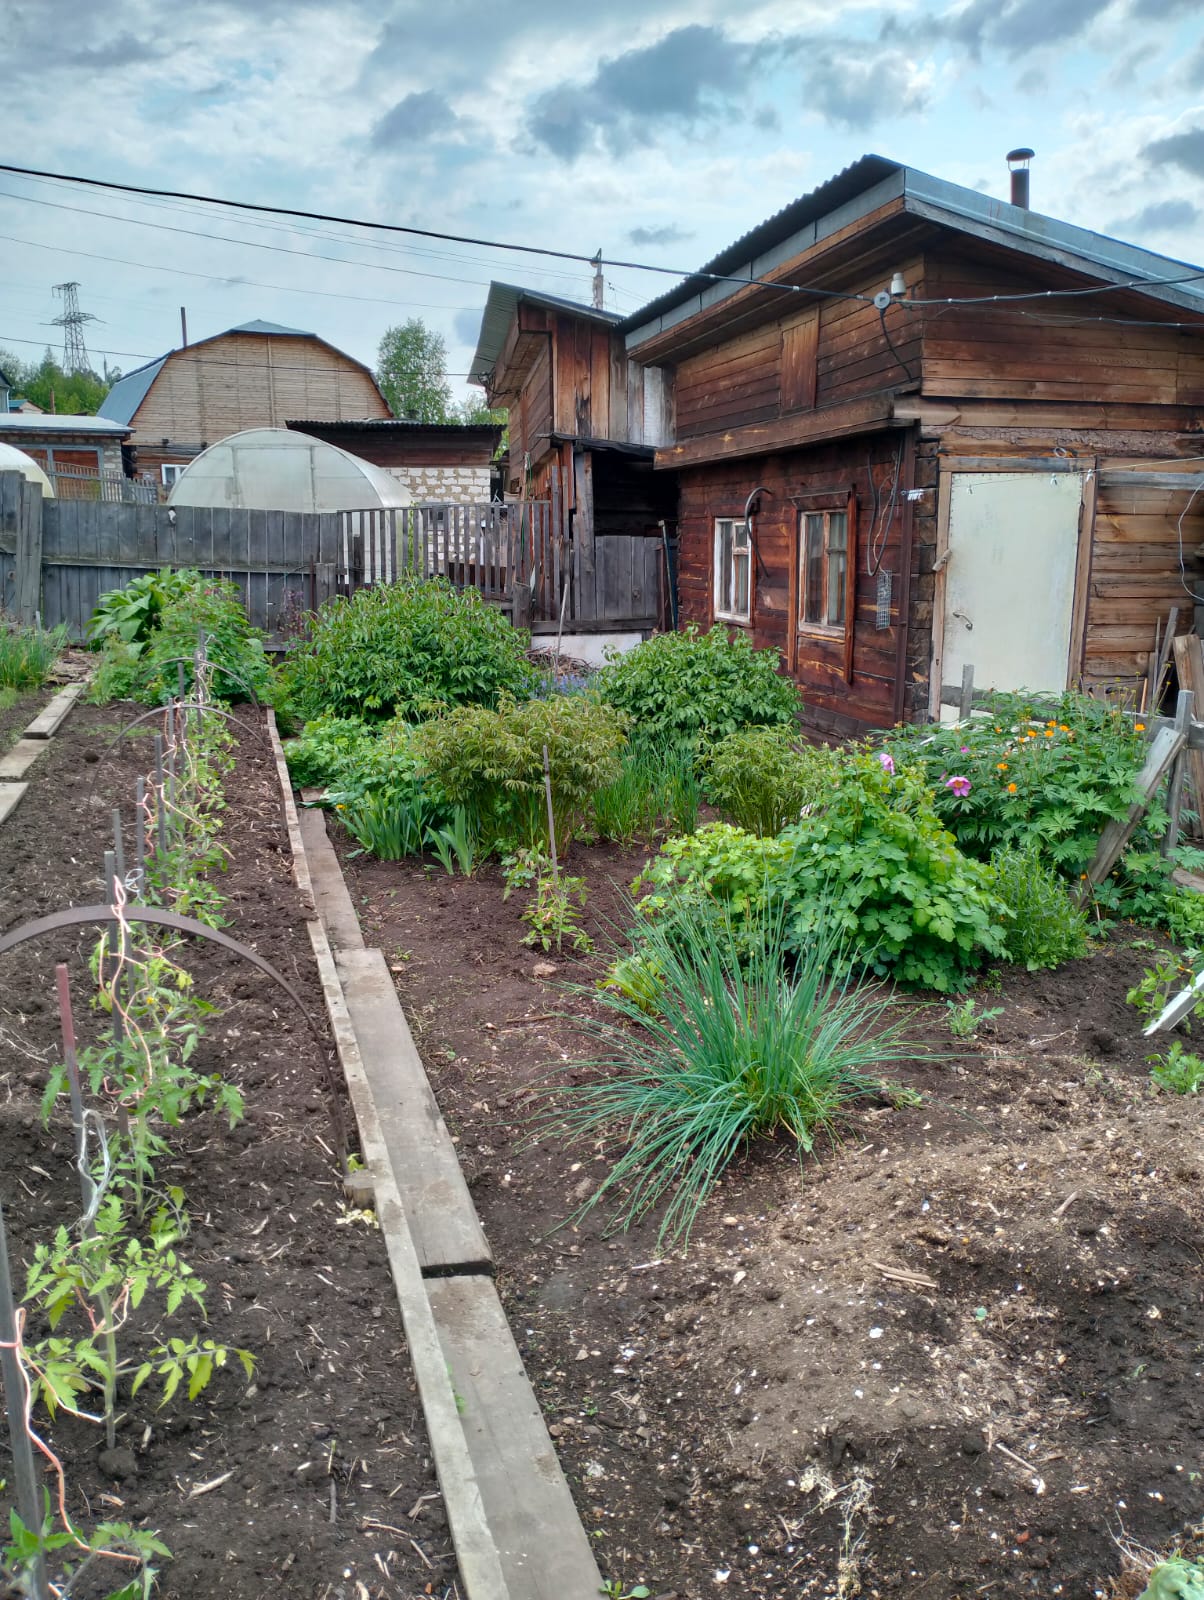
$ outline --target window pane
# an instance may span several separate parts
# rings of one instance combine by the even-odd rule
[[[829,551],[847,551],[847,512],[831,512],[829,516],[829,528],[828,545]]]
[[[733,549],[747,552],[750,547],[749,525],[745,520],[731,523],[733,531]]]
[[[750,563],[748,553],[742,553],[735,556],[733,564],[733,599],[731,609],[734,614],[746,619],[750,613],[750,597],[749,593]]]
[[[847,553],[843,550],[830,549],[828,561],[827,608],[826,622],[834,626],[843,626],[845,617],[847,572]]]
[[[715,583],[716,607],[720,612],[731,611],[732,526],[730,521],[722,520],[716,523],[715,558]]]
[[[818,624],[823,620],[824,585],[823,580],[824,552],[824,517],[819,514],[809,514],[804,517],[803,587],[802,619],[805,623]]]

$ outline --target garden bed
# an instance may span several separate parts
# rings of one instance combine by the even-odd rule
[[[188,1118],[174,1136],[169,1178],[184,1187],[193,1227],[181,1251],[208,1285],[209,1338],[253,1351],[257,1365],[250,1385],[238,1365],[220,1372],[192,1405],[177,1398],[161,1408],[149,1384],[129,1405],[116,1456],[102,1455],[100,1431],[61,1416],[48,1432],[65,1465],[71,1514],[86,1527],[104,1518],[156,1529],[172,1553],[156,1592],[189,1600],[444,1595],[456,1593],[454,1567],[382,1240],[364,1220],[348,1221],[331,1145],[320,1053],[304,1023],[267,979],[227,951],[190,940],[182,958],[203,996],[220,1007],[198,1052],[200,1069],[229,1075],[246,1095],[247,1119],[232,1131],[215,1118]],[[147,769],[149,738],[133,735],[99,761],[129,710],[80,706],[32,772],[32,788],[5,827],[0,863],[0,929],[65,906],[97,902],[113,805],[130,817],[134,778]],[[65,1117],[43,1132],[36,1108],[50,1068],[59,1058],[53,963],[70,955],[78,1022],[86,1038],[100,1025],[87,1011],[89,933],[58,935],[0,957],[0,1180],[18,1281],[35,1242],[79,1214]],[[223,841],[233,854],[224,880],[229,931],[278,966],[320,1021],[324,1007],[295,887],[274,765],[267,742],[243,735],[229,780]],[[131,1357],[153,1336],[185,1331],[183,1312],[155,1329],[140,1325],[125,1336]],[[0,1479],[8,1476],[6,1447],[0,1451]]]
[[[590,1046],[568,1015],[593,1004],[560,984],[595,982],[605,958],[546,956],[522,946],[521,895],[504,902],[497,867],[454,879],[417,861],[384,864],[339,846],[366,938],[384,949],[494,1250],[506,1307],[605,1573],[660,1595],[830,1596],[906,1594],[910,1600],[965,1600],[977,1594],[1085,1597],[1109,1594],[1122,1565],[1118,1539],[1164,1549],[1204,1512],[1204,1385],[1200,1384],[1204,1178],[1197,1100],[1150,1093],[1141,1017],[1123,999],[1152,958],[1131,928],[1052,974],[1006,968],[976,994],[979,1009],[1001,1008],[969,1041],[952,1039],[944,1003],[903,1002],[918,1049],[894,1078],[923,1095],[920,1106],[899,1110],[885,1097],[848,1118],[843,1145],[800,1171],[791,1147],[766,1145],[731,1170],[701,1217],[687,1254],[659,1257],[654,1223],[608,1238],[600,1213],[559,1227],[604,1176],[617,1147],[573,1149],[530,1137],[528,1087]],[[592,887],[585,925],[601,945],[624,921],[622,893],[646,855],[603,846],[575,850],[572,866]]]

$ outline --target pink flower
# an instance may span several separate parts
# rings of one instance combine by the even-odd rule
[[[969,746],[961,746],[960,749],[960,753],[969,753]]]
[[[885,772],[892,777],[895,773],[895,764],[892,757],[888,752],[883,751],[878,753],[878,759]]]
[[[967,797],[971,790],[971,784],[969,779],[963,775],[954,775],[948,779],[945,786],[951,789],[955,795],[961,798]]]

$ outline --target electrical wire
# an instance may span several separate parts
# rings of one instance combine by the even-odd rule
[[[126,357],[148,363],[165,359],[169,356],[189,364],[249,370],[249,363],[216,357],[197,356],[191,353],[194,347],[188,346],[151,356],[141,353],[117,350],[97,345],[93,347],[97,354]],[[273,362],[272,371],[302,371],[321,376],[322,370],[306,364]],[[45,347],[49,341],[28,339],[9,335],[0,334],[0,344],[20,344]],[[466,372],[449,372],[444,375],[450,378],[466,378],[471,375]],[[127,377],[141,369],[134,369],[130,372],[122,375]],[[220,333],[211,337],[223,337]],[[302,333],[300,337],[312,337]]]
[[[397,307],[401,303],[396,298],[374,297],[337,291],[327,291],[297,286],[274,285],[244,278],[166,266],[144,261],[135,261],[77,249],[73,246],[52,245],[0,234],[0,240],[67,255],[223,284],[228,286],[261,288],[269,290]],[[480,306],[454,306],[437,303],[420,303],[405,299],[404,306],[418,309],[451,310],[479,310]]]
[[[868,576],[875,577],[879,571],[893,524],[901,477],[905,443],[901,438],[896,457],[889,498],[879,537],[878,532],[878,513],[881,503],[881,497],[873,476],[872,461],[867,462],[867,472],[875,503],[875,507],[871,522],[870,536],[866,550],[866,570]]]
[[[1183,524],[1196,498],[1204,487],[1204,478],[1200,478],[1194,485],[1177,523],[1178,560],[1181,585],[1196,605],[1204,604],[1204,595],[1197,594],[1189,583],[1187,577],[1184,545]]]
[[[899,353],[892,340],[886,322],[886,307],[880,306],[878,312],[883,336],[891,354],[910,382],[916,382],[916,376]]]

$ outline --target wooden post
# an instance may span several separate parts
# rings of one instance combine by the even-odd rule
[[[961,691],[961,698],[959,708],[959,721],[963,722],[968,720],[972,714],[974,686],[974,669],[972,665],[966,665],[963,669]]]
[[[1183,802],[1186,773],[1189,758],[1186,742],[1191,731],[1192,711],[1194,696],[1190,690],[1179,690],[1174,725],[1183,735],[1185,743],[1173,763],[1171,770],[1167,806],[1169,818],[1168,826],[1160,847],[1160,855],[1167,859],[1177,847],[1180,829],[1180,820]]]
[[[22,477],[18,489],[16,515],[15,588],[15,608],[18,620],[24,626],[35,626],[41,611],[43,540],[41,486],[27,481]]]
[[[1131,805],[1124,821],[1111,821],[1103,829],[1095,855],[1080,887],[1080,899],[1086,899],[1092,888],[1105,880],[1116,863],[1174,760],[1186,747],[1186,734],[1177,726],[1163,725],[1150,745],[1146,761],[1136,781],[1140,798]]]

